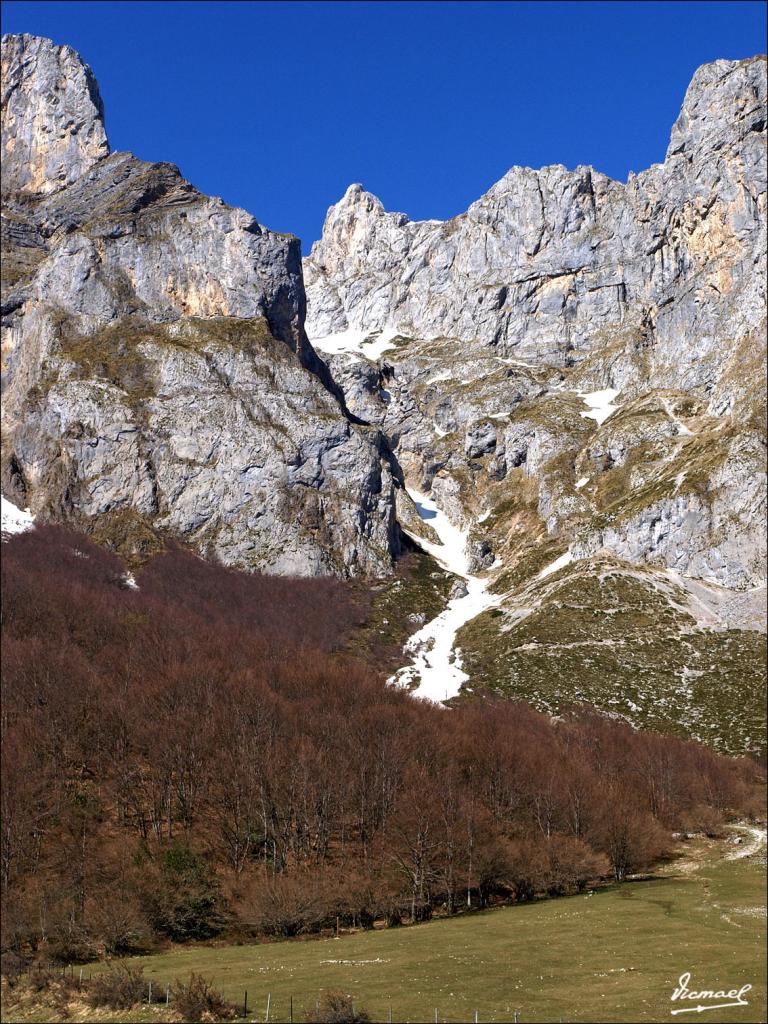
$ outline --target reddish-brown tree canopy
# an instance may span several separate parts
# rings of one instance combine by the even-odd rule
[[[446,712],[386,686],[372,667],[343,655],[344,642],[365,615],[365,605],[338,581],[244,576],[174,549],[149,564],[131,589],[119,560],[80,537],[55,527],[40,527],[3,545],[3,792],[2,869],[4,946],[70,957],[137,947],[160,938],[206,938],[227,929],[249,934],[291,935],[344,922],[367,926],[379,917],[392,924],[496,901],[575,891],[602,874],[621,880],[659,857],[673,828],[705,826],[755,807],[758,768],[751,762],[725,759],[696,744],[634,731],[623,724],[580,709],[556,723],[520,704],[479,702]]]

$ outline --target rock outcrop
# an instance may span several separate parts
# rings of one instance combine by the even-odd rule
[[[97,84],[91,70],[69,46],[56,46],[48,39],[27,35],[3,37],[2,59],[3,63],[2,92],[3,125],[2,136],[2,189],[20,189],[37,194],[50,194],[74,182],[109,152],[104,123],[104,111]]]
[[[3,480],[11,498],[37,515],[90,529],[128,554],[140,553],[159,534],[175,536],[235,566],[291,574],[380,574],[388,571],[399,544],[393,480],[385,444],[377,429],[354,425],[328,385],[329,377],[304,333],[305,302],[299,240],[264,229],[250,214],[198,193],[171,164],[148,164],[125,153],[109,153],[98,91],[92,74],[72,49],[30,36],[3,37]]]

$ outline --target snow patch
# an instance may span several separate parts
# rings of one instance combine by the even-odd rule
[[[588,483],[589,479],[588,477],[581,477],[575,484],[575,489],[579,490]]]
[[[440,546],[430,542],[419,540],[420,545],[431,553],[445,570],[468,580],[468,557],[466,551],[466,543],[468,531],[455,526],[437,506],[433,499],[419,492],[407,489],[422,520],[428,523],[440,538]]]
[[[314,348],[326,354],[331,355],[343,353],[355,353],[374,361],[380,358],[384,352],[394,347],[393,339],[402,333],[394,328],[386,328],[379,333],[366,331],[355,328],[350,328],[345,331],[329,335],[322,338],[313,338],[309,339]]]
[[[494,356],[493,358],[504,364],[529,368],[534,365],[531,362],[519,359],[506,357]]]
[[[417,679],[419,683],[413,695],[435,702],[440,702],[455,696],[469,677],[463,670],[459,651],[455,649],[456,634],[463,625],[500,601],[501,597],[486,593],[490,581],[470,574],[467,542],[469,531],[455,526],[437,506],[432,498],[418,492],[409,490],[422,520],[428,523],[440,539],[440,545],[414,537],[418,544],[432,555],[445,570],[466,580],[466,595],[451,600],[443,612],[424,626],[407,641],[403,652],[411,655],[411,664],[400,669],[389,680],[390,684],[408,687]]]
[[[619,393],[618,389],[608,388],[603,390],[590,393],[579,393],[579,397],[590,407],[590,411],[580,413],[582,417],[594,419],[600,425],[619,407],[612,403]]]
[[[543,579],[556,572],[569,564],[573,561],[573,556],[570,548],[566,552],[546,567],[538,574],[537,579]]]
[[[4,497],[0,497],[1,511],[1,529],[2,535],[9,536],[25,532],[34,527],[34,517],[28,508],[23,510],[18,509],[15,505]]]

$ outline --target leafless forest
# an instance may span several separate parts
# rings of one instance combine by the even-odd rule
[[[600,878],[622,881],[665,855],[675,829],[716,829],[725,818],[758,812],[762,767],[753,761],[726,759],[697,744],[634,731],[621,723],[580,709],[555,722],[518,703],[480,700],[449,711],[422,703],[386,685],[377,666],[343,655],[344,643],[367,616],[366,601],[339,581],[243,576],[174,549],[150,562],[131,589],[117,557],[58,527],[40,527],[3,543],[2,882],[3,949],[27,956],[37,952],[61,961],[149,948],[165,941],[295,935],[348,926],[397,925],[489,905],[571,893]]]

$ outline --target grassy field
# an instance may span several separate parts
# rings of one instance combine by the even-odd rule
[[[432,1022],[437,1008],[440,1022],[472,1021],[476,1009],[480,1022],[512,1022],[516,1011],[521,1022],[610,1022],[687,1020],[690,1015],[670,1017],[672,990],[683,971],[691,971],[693,988],[728,989],[751,983],[748,1006],[705,1014],[707,1022],[760,1022],[766,1020],[765,919],[765,850],[736,860],[725,859],[740,848],[727,843],[695,840],[654,878],[581,896],[512,907],[403,929],[361,933],[336,939],[213,948],[180,949],[141,960],[156,992],[172,979],[196,970],[212,978],[228,997],[241,1003],[247,988],[251,1020],[263,1020],[268,996],[271,992],[271,1021],[288,1021],[291,995],[294,1021],[301,1021],[321,991],[338,987],[351,994],[375,1021],[387,1021],[391,1008],[393,1021]],[[159,1011],[146,1008],[130,1016],[100,1016],[99,1020],[157,1020]],[[28,1022],[53,1018],[11,1013],[2,1020]]]

